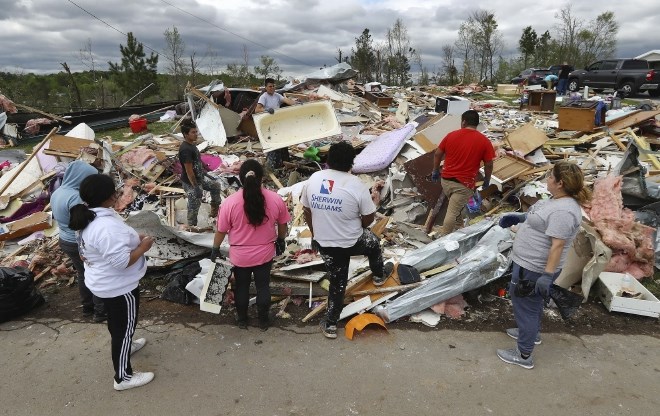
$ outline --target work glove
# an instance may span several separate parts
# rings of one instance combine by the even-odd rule
[[[550,288],[553,282],[553,274],[545,272],[537,279],[535,286],[535,291],[538,295],[542,297],[547,300],[550,295]]]
[[[203,190],[201,186],[198,186],[194,188],[193,192],[194,196],[198,199],[201,199],[203,196]]]
[[[220,252],[220,247],[213,247],[211,251],[210,260],[213,262],[215,262],[218,258],[222,260],[224,257]]]
[[[499,226],[503,228],[507,228],[525,221],[526,217],[526,213],[510,213],[512,214],[507,214],[501,217],[499,221]]]
[[[269,108],[268,107],[267,112],[272,115],[273,113],[274,115],[275,110],[273,108]]]
[[[276,255],[279,256],[283,254],[285,252],[286,248],[286,243],[284,238],[278,238],[275,242]]]
[[[436,169],[432,171],[431,178],[432,182],[438,182],[438,181],[440,178],[440,174],[439,170]]]

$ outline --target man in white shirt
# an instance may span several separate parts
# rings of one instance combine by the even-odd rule
[[[350,173],[355,156],[355,151],[351,144],[343,141],[330,146],[327,161],[329,169],[314,173],[309,179],[301,197],[306,221],[328,270],[330,283],[326,319],[321,322],[321,330],[327,338],[337,338],[337,324],[343,305],[348,275],[350,257],[354,255],[367,255],[372,273],[374,285],[381,286],[385,281],[383,259],[379,239],[367,228],[373,221],[376,209],[367,186],[357,177]]]
[[[258,113],[266,111],[274,115],[275,110],[280,108],[281,104],[284,103],[288,105],[295,105],[297,102],[280,94],[275,91],[275,80],[271,78],[266,78],[265,83],[265,92],[259,97],[255,112]],[[289,161],[289,155],[287,147],[271,151],[267,153],[267,162],[270,168],[275,169],[282,167],[282,161]]]

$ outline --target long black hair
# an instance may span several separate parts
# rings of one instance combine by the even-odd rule
[[[239,178],[243,187],[244,211],[248,219],[249,224],[256,227],[262,224],[267,216],[265,206],[265,199],[262,193],[261,185],[264,172],[262,166],[257,160],[249,159],[244,162],[241,167],[239,173]]]
[[[95,218],[97,214],[89,208],[98,208],[115,194],[115,184],[113,180],[110,176],[102,174],[94,174],[85,178],[81,183],[79,192],[81,199],[86,203],[73,206],[70,210],[70,219],[69,226],[72,230],[79,231],[85,229]]]

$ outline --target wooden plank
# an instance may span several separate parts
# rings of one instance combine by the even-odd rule
[[[609,129],[614,131],[628,128],[633,126],[641,122],[652,118],[660,114],[660,110],[653,110],[651,111],[642,111],[631,113],[633,114],[629,116],[621,119],[618,119],[609,124],[608,125]]]
[[[643,137],[638,137],[631,129],[629,133],[633,137],[638,146],[642,149],[647,151],[651,151],[650,145],[645,141]],[[652,154],[647,153],[644,154],[653,165],[656,169],[660,169],[660,162],[656,156]]]
[[[51,141],[47,150],[64,153],[74,154],[76,158],[80,153],[82,148],[87,147],[95,142],[92,140],[83,139],[55,134],[52,136]]]
[[[12,178],[4,185],[0,191],[1,196],[9,187],[13,182],[20,174],[23,170],[37,154],[42,147],[48,142],[53,134],[57,131],[57,126],[51,130],[45,138],[41,141],[37,147],[35,147],[31,155],[27,159],[19,168],[13,170],[17,171],[15,172],[11,171],[6,174],[14,173],[13,174]]]
[[[69,125],[73,123],[69,120],[50,113],[45,112],[26,105],[20,104],[16,104],[15,103],[16,107],[22,108],[29,111],[44,115],[45,116],[49,118],[63,122]]]
[[[542,131],[534,127],[534,123],[529,123],[508,134],[507,139],[512,149],[520,152],[525,155],[528,154],[548,141],[547,135]]]

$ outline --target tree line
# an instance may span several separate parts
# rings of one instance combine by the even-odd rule
[[[553,28],[540,34],[531,26],[523,27],[517,47],[518,55],[503,58],[504,43],[495,12],[475,9],[460,25],[454,42],[439,46],[443,62],[431,70],[423,64],[420,51],[416,49],[402,19],[398,18],[378,41],[367,27],[355,39],[355,45],[347,54],[338,47],[335,61],[348,63],[358,71],[358,83],[375,81],[391,85],[409,86],[414,83],[425,85],[432,83],[450,85],[477,82],[488,84],[507,82],[527,67],[546,67],[567,62],[577,68],[583,67],[596,60],[612,57],[616,50],[616,39],[619,27],[613,12],[605,11],[591,20],[578,19],[569,4],[556,13]],[[257,65],[251,67],[248,49],[244,44],[242,56],[237,60],[223,66],[218,63],[218,53],[209,47],[203,52],[188,48],[177,27],[164,30],[165,46],[160,54],[152,50],[147,56],[144,45],[129,31],[126,43],[119,46],[121,57],[120,62],[107,62],[107,69],[100,69],[106,64],[97,62],[90,39],[79,51],[80,62],[88,69],[72,74],[66,62],[61,63],[64,72],[42,75],[0,72],[0,91],[16,102],[58,113],[83,109],[117,107],[129,100],[134,104],[182,99],[186,84],[204,85],[219,77],[228,87],[256,87],[262,85],[266,77],[280,78],[283,72],[274,58],[262,54]],[[164,63],[164,73],[157,73],[158,62]]]

